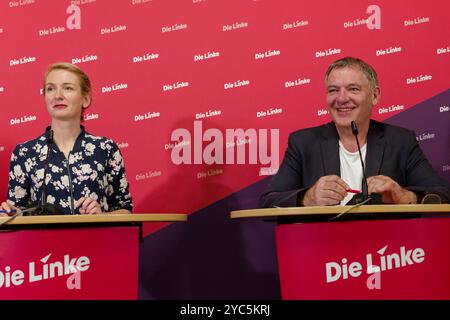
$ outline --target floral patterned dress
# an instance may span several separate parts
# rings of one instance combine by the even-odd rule
[[[116,143],[110,139],[91,135],[81,125],[81,132],[77,138],[73,149],[66,158],[54,142],[51,146],[45,182],[47,187],[47,202],[54,205],[65,214],[79,214],[79,208],[74,208],[74,202],[83,197],[89,197],[95,199],[100,205],[103,212],[126,209],[131,211],[133,206],[128,182],[126,177],[124,163],[121,153]],[[44,134],[35,139],[16,146],[11,157],[9,177],[8,198],[15,206],[22,209],[37,205],[42,199],[45,164],[48,148],[48,133]]]

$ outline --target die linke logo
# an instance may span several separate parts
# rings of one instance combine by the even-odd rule
[[[357,278],[361,276],[365,270],[366,274],[378,273],[390,270],[411,266],[421,263],[425,260],[425,252],[422,248],[408,249],[404,246],[401,246],[398,253],[394,252],[389,254],[385,254],[388,247],[388,244],[382,248],[374,255],[371,253],[366,254],[365,265],[357,261],[351,262],[349,263],[346,258],[342,258],[341,263],[335,262],[329,262],[325,264],[326,282],[329,283],[335,282],[341,279],[344,280],[349,279],[349,277]]]
[[[121,31],[125,31],[127,29],[126,25],[114,25],[110,27],[101,28],[101,32],[100,30],[101,35],[102,35],[119,32]]]
[[[99,119],[99,114],[93,113],[88,113],[84,115],[84,120],[86,121],[90,121],[94,120]]]
[[[37,58],[34,56],[24,56],[26,57],[17,58],[13,58],[13,59],[9,61],[10,66],[15,66],[24,64],[33,63],[37,61]]]
[[[400,105],[396,104],[398,105],[394,105],[387,107],[380,107],[378,111],[378,114],[382,114],[394,112],[404,110],[404,105]]]
[[[96,0],[74,0],[70,1],[72,3],[70,4],[79,5],[77,6],[82,5],[96,2]]]
[[[344,28],[348,28],[366,25],[366,26],[369,30],[380,29],[381,29],[381,9],[379,6],[375,5],[371,5],[367,7],[366,12],[367,14],[371,14],[366,18],[359,19],[361,18],[359,18],[352,21],[348,21],[344,22]]]
[[[66,12],[68,14],[72,14],[67,18],[66,23],[66,25],[68,29],[80,29],[81,27],[81,13],[79,7],[76,5],[72,4],[67,7]],[[40,35],[38,36],[48,36],[66,31],[66,28],[62,26],[55,26],[48,28],[39,30],[38,34]]]
[[[440,113],[444,112],[448,112],[450,111],[450,107],[448,106],[440,106],[439,111]]]
[[[172,162],[177,165],[184,164],[236,164],[246,164],[247,157],[248,159],[248,164],[260,164],[269,166],[260,168],[260,175],[266,175],[276,173],[279,167],[279,129],[261,129],[257,130],[251,128],[244,131],[243,129],[226,129],[225,134],[219,129],[215,128],[211,128],[203,132],[203,125],[202,121],[194,121],[193,135],[188,129],[182,128],[175,129],[171,135],[171,141],[177,146],[172,148],[171,155]],[[251,141],[248,145],[248,157],[246,155],[246,143],[238,143],[244,141]],[[269,138],[270,140],[270,153],[268,153],[269,145]],[[203,149],[204,143],[209,143]],[[234,147],[236,147],[236,161],[235,158],[235,152]],[[270,130],[270,138],[268,135]]]
[[[220,56],[220,52],[212,51],[207,51],[207,52],[200,54],[195,54],[194,57],[194,61],[201,61],[210,59],[219,57]]]
[[[222,30],[223,32],[230,31],[238,29],[247,28],[249,26],[248,22],[236,22],[230,25],[228,24],[222,26]]]
[[[450,47],[448,46],[446,47],[437,48],[436,51],[437,55],[443,54],[450,53]],[[0,28],[0,32],[1,34],[1,30]]]
[[[376,56],[389,55],[389,54],[398,53],[402,51],[402,48],[400,47],[387,47],[389,48],[381,49],[376,50]]]
[[[263,59],[268,58],[275,56],[279,56],[281,53],[281,51],[279,50],[267,50],[269,51],[255,53],[255,60]]]
[[[185,81],[177,81],[177,82],[170,84],[164,84],[163,87],[163,91],[169,91],[178,89],[187,87],[189,86],[189,82]]]
[[[203,112],[197,113],[195,115],[195,120],[203,119],[207,118],[214,117],[222,115],[222,110],[218,109],[220,110],[213,109],[215,110],[208,110],[207,112]]]
[[[423,141],[433,139],[437,136],[436,135],[435,133],[423,133],[421,134],[417,136],[416,135],[416,140],[420,142],[421,141]]]
[[[72,64],[77,64],[89,62],[98,60],[98,56],[96,55],[91,54],[89,55],[85,55],[82,57],[76,57],[71,60],[72,62]]]
[[[23,116],[19,118],[12,118],[10,121],[10,125],[14,125],[21,124],[37,120],[37,116],[33,115],[26,115],[28,116]]]
[[[317,112],[317,116],[324,116],[329,114],[329,111],[326,109],[322,108],[318,108]]]
[[[158,170],[148,170],[150,171],[143,172],[136,174],[135,179],[136,181],[147,180],[145,179],[150,179],[162,176],[162,171]]]
[[[0,289],[20,286],[27,283],[34,283],[52,279],[63,276],[76,274],[80,277],[80,272],[87,271],[90,267],[90,260],[87,256],[83,256],[76,258],[71,258],[69,254],[64,255],[61,261],[56,260],[51,262],[50,258],[52,255],[51,253],[37,261],[32,261],[28,263],[27,271],[19,269],[13,270],[10,265],[0,269]],[[73,289],[71,281],[73,281],[72,276],[69,276],[67,283],[68,289]]]
[[[135,63],[146,62],[144,61],[154,60],[159,58],[159,53],[145,53],[145,54],[137,56],[135,56],[132,58],[132,62]]]
[[[134,116],[134,122],[141,121],[149,119],[158,118],[161,116],[161,113],[157,111],[150,111],[143,114],[138,114]]]
[[[309,21],[307,20],[297,20],[293,22],[288,22],[283,24],[283,30],[285,30],[302,27],[309,25]]]
[[[212,168],[206,171],[203,171],[197,172],[197,179],[201,179],[206,178],[213,176],[215,176],[223,174],[223,169],[219,168]]]
[[[419,83],[426,81],[429,81],[433,79],[432,75],[422,75],[421,73],[421,75],[414,77],[410,77],[406,79],[406,84],[409,85]]]
[[[43,29],[39,30],[39,36],[46,36],[58,33],[64,32],[65,30],[65,28],[60,26],[58,27],[52,27],[47,29]]]
[[[147,3],[153,1],[151,0],[132,0],[132,5],[135,5]]]
[[[232,82],[228,82],[224,84],[224,90],[227,90],[250,85],[250,80],[239,80]]]
[[[311,83],[311,79],[309,78],[300,78],[293,80],[285,81],[284,86],[286,88],[298,86],[309,84]]]
[[[81,9],[77,4],[88,2],[92,2],[93,1],[84,0],[82,1],[72,1],[72,4],[67,7],[66,12],[69,16],[66,20],[66,28],[65,27],[61,26],[55,26],[48,28],[39,30],[39,36],[48,36],[52,35],[66,31],[66,29],[73,30],[77,29],[81,29]]]
[[[270,108],[266,110],[261,111],[257,111],[256,113],[256,117],[259,118],[280,114],[284,111],[283,110],[282,108],[278,108],[274,107],[275,108]]]
[[[343,51],[339,48],[330,48],[324,51],[318,50],[320,51],[315,52],[315,57],[318,58],[333,55],[339,54]]]
[[[166,33],[176,31],[183,30],[188,28],[188,25],[183,23],[179,24],[175,24],[171,26],[163,26],[162,29],[162,33]]]
[[[11,1],[9,2],[9,6],[10,8],[22,6],[34,4],[37,1],[33,0],[21,0],[19,1]]]
[[[128,84],[126,83],[117,83],[111,86],[103,86],[101,92],[104,93],[108,93],[120,90],[124,90],[128,88]]]
[[[67,7],[66,12],[66,13],[71,15],[66,19],[66,27],[70,30],[79,29],[77,30],[81,29],[81,10],[80,8],[77,4],[73,3]]]
[[[415,17],[417,18],[405,20],[404,22],[404,26],[407,27],[416,25],[430,22],[430,18],[428,17]]]

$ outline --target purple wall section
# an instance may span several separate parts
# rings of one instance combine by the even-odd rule
[[[436,171],[445,179],[450,182],[450,111],[443,110],[450,110],[450,89],[449,89],[409,109],[390,118],[385,121],[387,123],[404,127],[414,130],[419,141],[421,147],[430,162]]]
[[[139,299],[280,299],[280,293],[275,242],[274,223],[257,220],[229,220],[230,211],[256,208],[259,196],[271,178],[267,178],[210,206],[190,215],[187,223],[175,223],[157,232],[146,237],[140,247],[140,284]],[[450,182],[450,170],[444,170],[450,165],[450,112],[441,112],[441,107],[450,106],[450,89],[413,107],[391,118],[385,122],[415,130],[422,148],[436,170]]]
[[[140,299],[280,299],[280,294],[275,243],[274,223],[255,220],[230,220],[230,211],[257,207],[258,196],[265,188],[269,180],[265,179],[206,208],[190,215],[187,223],[175,223],[157,232],[146,237],[140,247]]]

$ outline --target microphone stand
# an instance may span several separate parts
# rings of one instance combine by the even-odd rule
[[[47,136],[47,152],[44,164],[44,171],[42,191],[41,196],[41,200],[39,205],[33,207],[27,208],[21,211],[21,214],[25,216],[38,215],[54,215],[61,214],[62,211],[58,210],[56,206],[47,202],[47,192],[46,177],[48,169],[48,163],[49,157],[51,152],[54,139],[53,136],[53,130],[48,129]]]
[[[355,121],[351,121],[351,126],[352,132],[355,137],[357,144],[360,159],[361,163],[363,176],[362,185],[362,193],[355,195],[352,200],[357,204],[363,202],[366,204],[382,204],[382,198],[380,194],[374,193],[368,194],[368,186],[364,163],[360,147],[358,136],[358,128]]]

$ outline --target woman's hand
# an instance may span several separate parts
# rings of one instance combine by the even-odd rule
[[[75,208],[79,208],[80,214],[98,214],[102,213],[101,207],[99,203],[95,200],[91,198],[87,197],[82,197],[75,202]]]
[[[0,210],[3,211],[7,211],[5,212],[0,212],[0,217],[8,217],[12,210],[17,210],[15,211],[20,212],[20,209],[19,209],[7,202],[2,202],[0,206]]]

